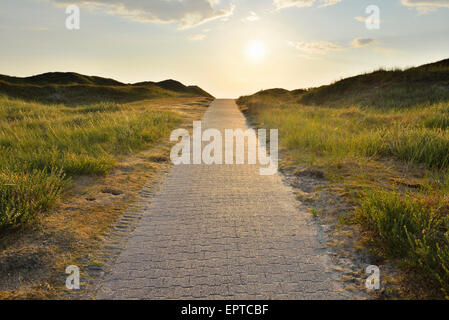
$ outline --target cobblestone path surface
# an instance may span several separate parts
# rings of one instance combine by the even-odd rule
[[[159,192],[152,201],[133,233],[129,236],[126,246],[106,276],[103,285],[96,295],[96,299],[338,299],[351,298],[349,294],[341,290],[331,261],[324,246],[324,239],[310,214],[295,198],[291,188],[282,182],[280,175],[264,176],[259,175],[259,165],[184,165],[174,166]],[[233,100],[215,100],[204,115],[203,126],[218,129],[247,128],[245,119]]]

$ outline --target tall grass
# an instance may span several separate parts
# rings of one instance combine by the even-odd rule
[[[421,273],[424,279],[442,290],[449,298],[449,201],[447,183],[441,182],[441,177],[448,177],[449,163],[449,100],[432,103],[433,99],[410,106],[409,101],[405,101],[407,108],[401,106],[400,95],[391,97],[396,101],[387,100],[383,108],[376,107],[382,104],[383,100],[377,101],[376,106],[354,105],[349,102],[341,103],[334,107],[322,106],[310,106],[297,103],[298,99],[290,94],[284,95],[257,95],[239,98],[239,104],[247,107],[247,114],[261,126],[279,129],[280,144],[292,152],[294,159],[299,163],[317,164],[323,166],[330,176],[336,176],[337,172],[331,172],[335,164],[356,159],[361,162],[388,159],[396,160],[398,165],[410,164],[414,167],[424,167],[429,177],[435,176],[419,189],[405,193],[399,188],[395,191],[383,189],[384,183],[377,182],[378,177],[386,174],[378,172],[365,172],[371,178],[358,184],[354,173],[350,188],[356,187],[351,194],[362,195],[353,199],[360,203],[354,218],[373,234],[373,240],[388,256],[400,259],[406,267]],[[358,192],[362,188],[367,188],[365,193]],[[421,97],[419,101],[426,101],[425,97]]]
[[[92,105],[76,107],[69,107],[62,105],[45,105],[0,97],[0,227],[12,227],[24,224],[37,214],[51,207],[58,199],[64,188],[66,176],[89,174],[105,174],[113,167],[117,157],[141,150],[167,135],[180,120],[174,113],[167,111],[148,110],[144,108],[113,103],[100,103]]]
[[[447,87],[449,80],[449,68],[448,59],[429,65],[403,70],[399,69],[387,70],[382,69],[372,72],[340,80],[330,85],[310,89],[298,98],[298,102],[303,104],[330,105],[334,106],[351,105],[355,104],[363,106],[381,108],[399,108],[403,109],[421,104],[433,104],[449,100],[449,91]]]
[[[66,185],[64,174],[59,171],[40,171],[34,170],[31,172],[14,172],[3,170],[0,173],[0,227],[5,228],[13,228],[21,226],[32,221],[36,213],[42,212],[52,207],[58,200]]]
[[[265,98],[249,99],[249,102],[239,101],[248,106],[248,112],[266,126],[273,128],[279,128],[283,143],[288,149],[307,151],[316,156],[326,155],[331,158],[348,156],[387,157],[402,161],[422,164],[431,169],[435,168],[442,169],[449,167],[449,132],[444,124],[449,114],[449,103],[440,103],[429,106],[421,106],[405,109],[378,109],[355,106],[336,108],[300,105],[294,102]]]
[[[449,218],[447,210],[447,203],[439,197],[406,194],[405,195],[380,190],[369,192],[361,202],[361,206],[357,211],[357,218],[366,228],[374,233],[373,238],[377,245],[383,248],[389,256],[402,259],[403,264],[414,269],[424,275],[442,289],[446,295],[449,295]]]

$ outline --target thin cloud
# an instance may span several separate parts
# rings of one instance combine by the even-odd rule
[[[371,46],[380,43],[374,39],[368,38],[356,38],[349,44],[351,45],[343,46],[334,42],[325,41],[313,42],[295,42],[291,41],[287,43],[289,46],[299,51],[302,58],[303,57],[312,58],[316,59],[318,57],[323,56],[329,52],[333,52],[351,49],[361,48]],[[386,53],[393,53],[397,50],[378,47],[374,49],[379,52]]]
[[[337,4],[344,0],[273,0],[273,4],[277,9],[281,9],[291,7],[311,7],[318,4],[318,7],[325,7]],[[439,8],[449,8],[449,0],[399,0],[404,6],[411,7],[417,10],[422,13],[426,13],[428,12],[437,10]],[[363,22],[365,21],[365,17],[356,17],[356,20]]]
[[[417,10],[421,13],[425,13],[436,10],[443,7],[449,8],[449,0],[401,0],[401,3],[406,6],[411,7]]]
[[[193,34],[188,37],[189,40],[194,41],[199,41],[203,40],[206,36],[205,34]]]
[[[336,43],[323,41],[319,42],[296,42],[290,41],[288,45],[304,53],[313,54],[324,54],[330,51],[336,51],[344,49],[343,47]]]
[[[369,20],[370,20],[370,23],[379,23],[381,22],[380,19],[374,19],[371,17],[356,16],[355,18],[354,16],[354,19],[360,22],[365,23]]]
[[[156,0],[147,1],[143,0],[52,0],[57,5],[65,5],[74,4],[87,6],[91,8],[102,10],[109,14],[122,16],[128,19],[145,23],[178,23],[178,29],[187,29],[217,19],[223,19],[232,15],[235,7],[232,3],[225,8],[217,9],[218,0],[188,0],[178,1]]]
[[[343,0],[273,0],[273,3],[277,9],[281,9],[291,7],[310,7],[316,5],[314,4],[319,4],[318,8],[319,7],[324,7],[334,5],[342,1]]]
[[[377,41],[373,39],[367,38],[356,38],[351,42],[351,46],[354,48],[357,48],[366,47],[377,43]]]
[[[357,16],[355,17],[354,18],[354,19],[360,22],[366,22],[368,18],[367,17]]]
[[[248,16],[242,20],[246,21],[244,22],[254,22],[260,20],[260,18],[255,12],[251,11],[250,11]]]

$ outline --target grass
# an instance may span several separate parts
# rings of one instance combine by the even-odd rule
[[[100,103],[105,101],[121,103],[125,103],[147,99],[152,99],[166,97],[175,97],[179,95],[178,93],[161,88],[153,85],[145,86],[127,86],[123,85],[119,86],[112,86],[88,84],[68,84],[64,85],[46,84],[40,85],[16,83],[11,83],[0,80],[0,92],[7,96],[28,101],[38,101],[45,104],[63,104],[73,106],[77,106],[81,104],[89,104]]]
[[[449,163],[449,90],[445,83],[447,66],[433,66],[429,65],[407,71],[378,72],[344,80],[332,85],[305,91],[285,92],[278,89],[240,98],[238,102],[246,111],[250,118],[260,126],[279,129],[280,146],[288,150],[295,163],[318,166],[324,169],[327,178],[333,183],[343,183],[348,191],[347,196],[358,205],[350,220],[363,226],[369,236],[369,240],[385,257],[400,261],[401,266],[422,279],[424,283],[437,290],[440,297],[449,297]],[[372,81],[379,83],[380,90],[371,91]],[[356,170],[347,164],[355,164],[361,170]],[[388,88],[382,88],[382,82],[388,83]],[[426,73],[430,70],[440,74]]]
[[[36,213],[44,211],[52,206],[59,198],[66,184],[65,177],[61,172],[55,172],[35,171],[23,173],[1,170],[0,175],[0,226],[5,227],[17,227],[25,224],[32,220]]]
[[[112,169],[118,157],[134,153],[150,146],[166,136],[181,120],[178,115],[170,111],[150,110],[141,105],[121,104],[110,102],[82,105],[76,107],[63,105],[51,105],[25,101],[1,96],[0,104],[0,228],[14,228],[31,223],[36,215],[46,211],[56,204],[67,187],[69,177],[84,175],[104,175]]]
[[[308,151],[311,158],[319,156],[336,159],[347,156],[382,157],[390,157],[398,160],[426,165],[428,169],[441,169],[449,167],[449,132],[444,125],[445,121],[444,115],[449,112],[449,103],[440,103],[429,106],[419,106],[403,110],[399,109],[381,110],[356,106],[341,108],[334,108],[300,105],[295,102],[270,100],[264,97],[261,101],[240,102],[247,105],[251,114],[257,113],[257,119],[269,127],[280,128],[286,148],[295,150]]]
[[[179,82],[174,80],[167,80],[159,82],[152,82],[150,81],[133,84],[125,84],[112,79],[90,76],[69,72],[52,72],[24,78],[6,76],[0,74],[0,93],[12,97],[29,101],[38,101],[42,103],[53,104],[61,103],[68,105],[77,106],[81,104],[91,104],[109,101],[123,103],[138,101],[149,99],[173,97],[196,97],[200,96],[209,98],[213,98],[211,95],[197,86],[186,86]]]
[[[449,291],[449,219],[447,214],[448,202],[439,197],[433,195],[415,194],[401,194],[378,190],[369,192],[361,202],[361,206],[357,211],[357,218],[364,227],[375,234],[374,240],[377,245],[385,249],[387,255],[393,257],[401,259],[404,266],[418,270],[436,285],[440,286],[441,290],[447,295]]]
[[[310,89],[298,97],[298,102],[304,104],[336,106],[347,105],[357,105],[380,108],[404,108],[414,106],[420,104],[432,104],[449,100],[449,91],[447,87],[449,84],[449,59],[430,64],[404,70],[396,69],[390,70],[380,69],[371,73],[364,74],[340,80],[330,85]]]

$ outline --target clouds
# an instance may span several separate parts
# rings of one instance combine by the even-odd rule
[[[366,47],[377,43],[377,41],[373,39],[367,38],[356,38],[351,42],[351,46],[354,48],[357,48]]]
[[[232,3],[222,8],[216,8],[220,0],[124,0],[53,0],[54,3],[63,5],[75,4],[88,6],[92,8],[103,9],[109,14],[114,14],[122,16],[134,21],[157,23],[177,23],[179,29],[185,29],[193,27],[212,20],[228,17],[232,15],[235,7]]]
[[[436,10],[438,8],[444,7],[449,8],[449,0],[401,0],[401,3],[406,6],[414,8],[423,13]]]
[[[325,7],[337,4],[344,0],[273,0],[273,4],[277,9],[281,9],[291,7],[311,7],[318,4],[318,7]],[[414,8],[418,10],[423,13],[435,10],[438,8],[445,7],[449,8],[449,0],[398,0],[405,6]]]
[[[203,40],[206,36],[205,34],[195,34],[188,36],[188,39],[192,41],[199,41]]]
[[[356,48],[362,48],[370,46],[379,43],[375,40],[370,38],[356,38],[348,45],[341,45],[337,43],[333,42],[326,41],[312,42],[294,42],[292,41],[288,42],[289,46],[299,51],[306,56],[322,56],[328,53],[333,52]]]
[[[337,43],[333,42],[324,41],[314,42],[295,42],[291,41],[288,43],[290,47],[294,48],[304,53],[313,54],[325,54],[329,52],[343,50],[351,48],[358,48],[367,47],[371,45],[378,44],[376,40],[369,38],[355,38],[350,44],[349,46],[343,46]]]
[[[319,7],[324,7],[333,5],[338,3],[342,1],[343,0],[273,0],[274,5],[277,9],[281,9],[289,7],[310,7],[316,4],[319,4]]]
[[[109,14],[122,16],[128,19],[145,23],[172,23],[177,24],[178,29],[188,29],[207,22],[218,19],[226,19],[233,15],[235,7],[232,0],[47,0],[59,5],[64,5],[75,4],[89,7],[104,11]],[[344,0],[271,0],[276,9],[280,9],[292,7],[328,7],[342,2]],[[449,8],[449,0],[398,0],[405,6],[417,9],[421,12],[428,12],[443,7]],[[250,11],[249,15],[242,19],[246,22],[254,22],[261,18],[254,12]],[[362,21],[363,17],[357,17],[358,21]]]
[[[290,41],[289,44],[291,47],[308,54],[324,54],[330,51],[336,51],[341,50],[344,48],[343,47],[333,42],[319,41],[321,42],[296,42]]]
[[[250,11],[247,17],[243,19],[246,22],[254,22],[260,20],[260,17],[255,13],[256,12]]]

